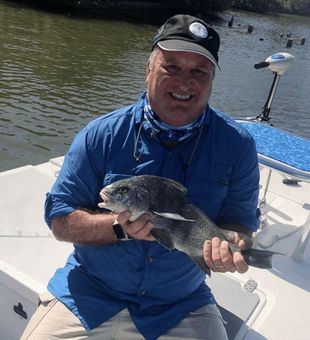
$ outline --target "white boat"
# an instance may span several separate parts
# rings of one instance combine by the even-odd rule
[[[230,339],[310,340],[310,336],[310,262],[310,140],[274,128],[257,120],[269,120],[269,111],[279,78],[285,71],[292,58],[282,52],[283,59],[277,53],[256,67],[270,67],[276,76],[263,112],[256,120],[239,120],[256,139],[261,172],[260,194],[261,226],[255,236],[255,246],[281,253],[274,256],[272,270],[251,267],[245,274],[232,273],[220,274],[213,273],[207,280],[212,289],[222,312]],[[42,219],[45,195],[58,175],[64,157],[60,157],[36,166],[29,165],[0,173],[0,203],[1,209],[0,232],[0,340],[14,340],[19,338],[37,307],[39,293],[46,291],[47,282],[57,268],[63,266],[68,255],[72,249],[71,244],[56,241]]]

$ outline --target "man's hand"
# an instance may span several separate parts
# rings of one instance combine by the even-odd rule
[[[212,271],[217,272],[235,272],[244,273],[248,270],[248,266],[240,252],[236,252],[232,255],[227,242],[216,237],[211,240],[205,241],[204,246],[204,258],[208,266]],[[233,233],[234,237],[229,241],[235,244],[242,250],[251,247],[252,243],[251,238],[241,233]]]
[[[133,238],[135,239],[142,240],[154,241],[156,239],[150,234],[150,230],[151,230],[153,226],[150,222],[150,217],[148,214],[144,214],[134,221],[133,222],[129,221],[130,216],[131,216],[130,212],[126,211],[121,213],[120,213],[117,218],[118,223],[122,226],[125,232]]]

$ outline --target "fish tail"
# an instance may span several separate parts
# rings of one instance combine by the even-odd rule
[[[249,248],[251,249],[244,250],[241,252],[244,258],[248,265],[256,267],[265,269],[272,268],[272,256],[279,253],[275,252],[257,249]]]

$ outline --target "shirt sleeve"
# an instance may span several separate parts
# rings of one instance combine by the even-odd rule
[[[259,223],[258,205],[259,183],[259,169],[256,148],[254,140],[244,131],[241,152],[236,154],[236,160],[233,167],[229,183],[227,196],[224,201],[217,221],[218,225],[233,223],[246,227],[254,231],[258,229]]]
[[[49,227],[52,218],[66,215],[79,208],[98,209],[97,204],[99,200],[99,193],[102,183],[100,171],[98,171],[97,164],[103,161],[103,151],[94,157],[94,145],[98,145],[97,136],[93,129],[86,127],[77,134],[66,156],[59,175],[50,192],[46,194],[45,209],[45,220]],[[102,148],[102,140],[101,142],[101,150]]]

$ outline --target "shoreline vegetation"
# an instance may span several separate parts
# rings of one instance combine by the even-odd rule
[[[154,23],[177,13],[185,13],[202,17],[217,17],[216,13],[226,10],[243,10],[267,14],[274,14],[285,13],[310,16],[310,0],[269,0],[268,2],[264,0],[172,0],[147,0],[143,1],[129,0],[9,0],[5,2],[16,3],[23,3],[29,6],[61,12],[65,11],[68,15],[105,17],[147,22]]]

